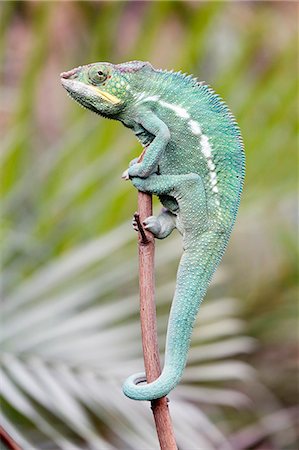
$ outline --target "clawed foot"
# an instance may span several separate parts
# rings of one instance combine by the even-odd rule
[[[128,168],[127,170],[125,170],[122,174],[121,178],[127,180],[129,180],[130,176],[129,178]]]
[[[161,225],[156,216],[150,216],[144,220],[142,224],[143,224],[144,229],[151,232],[154,236],[159,235],[159,234],[161,231]],[[139,231],[138,225],[135,215],[132,220],[132,224],[133,228],[135,231]]]
[[[133,177],[137,177],[143,175],[142,172],[140,175],[140,163],[136,163],[136,164],[131,165],[128,169],[123,172],[122,177],[123,179],[127,180]]]
[[[150,216],[144,220],[143,223],[145,229],[149,231],[156,236],[157,234],[158,236],[161,231],[161,225],[159,221],[156,216]]]
[[[139,231],[138,224],[136,218],[136,212],[132,219],[132,226],[134,230],[138,232]]]
[[[134,159],[130,161],[129,166],[130,167],[133,165],[138,163],[139,159],[138,157],[136,158],[134,158]]]
[[[134,159],[130,161],[128,169],[126,169],[123,173],[121,178],[125,179],[126,180],[130,179],[129,170],[133,165],[138,164],[138,162],[139,158],[134,158]]]

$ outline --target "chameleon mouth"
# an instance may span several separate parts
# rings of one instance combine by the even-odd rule
[[[117,97],[107,92],[105,92],[96,87],[92,86],[89,86],[96,91],[99,96],[110,103],[115,104],[117,104],[121,102]]]
[[[90,98],[99,97],[109,103],[115,105],[120,103],[122,101],[115,96],[107,92],[103,91],[96,86],[88,85],[77,80],[66,78],[63,73],[61,77],[61,82],[63,86],[68,92],[69,94],[77,100],[81,97]]]

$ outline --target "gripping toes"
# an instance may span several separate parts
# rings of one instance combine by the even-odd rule
[[[129,168],[122,173],[122,178],[126,180],[130,179],[130,178],[142,176],[144,175],[142,171],[140,170],[141,164],[137,162],[133,163],[134,162],[131,162]]]
[[[161,230],[161,225],[159,221],[156,216],[150,216],[144,220],[143,223],[145,229],[151,232],[154,236],[158,236],[160,234]]]
[[[134,159],[130,161],[129,166],[130,167],[138,163],[139,159],[140,158],[134,158]]]
[[[138,232],[139,230],[138,231],[138,226],[135,216],[133,216],[132,221],[132,226],[134,230]]]
[[[138,163],[138,159],[140,158],[134,158],[134,159],[130,161],[128,169],[125,170],[122,174],[122,178],[126,180],[129,180],[130,176],[129,171],[130,167],[131,167]]]

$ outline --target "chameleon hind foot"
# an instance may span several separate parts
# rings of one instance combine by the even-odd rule
[[[159,235],[159,234],[161,230],[161,225],[159,221],[156,216],[150,216],[144,220],[142,224],[143,224],[144,228],[145,229],[151,232],[154,236]],[[138,223],[136,217],[136,213],[135,213],[132,219],[132,226],[134,230],[138,232],[139,230]]]
[[[145,219],[142,224],[145,229],[153,234],[155,238],[159,239],[163,239],[171,233],[175,227],[175,222],[176,220],[174,215],[164,207],[161,212],[158,216],[150,216]],[[135,213],[132,219],[132,226],[134,230],[138,232],[139,228]]]
[[[133,217],[132,219],[132,223],[131,221],[133,229],[137,232],[139,231],[138,224],[136,219],[136,215],[139,213],[136,212]]]
[[[176,226],[176,216],[169,211],[165,208],[162,208],[162,210],[158,216],[150,216],[143,221],[144,226],[146,230],[150,231],[157,239],[163,239],[170,235]]]
[[[161,231],[161,224],[157,217],[155,216],[148,216],[143,222],[144,228],[149,231],[156,237],[157,237],[160,235]]]

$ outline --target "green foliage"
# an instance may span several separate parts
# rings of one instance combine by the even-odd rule
[[[119,124],[101,119],[82,110],[67,98],[59,83],[59,72],[87,62],[104,61],[120,62],[132,59],[150,60],[153,66],[190,72],[211,84],[230,106],[240,123],[247,155],[247,176],[241,211],[229,254],[200,313],[184,381],[169,398],[180,449],[248,448],[262,442],[275,448],[295,448],[292,413],[282,407],[293,405],[294,391],[288,391],[286,401],[283,388],[275,385],[281,404],[260,383],[248,360],[252,352],[251,361],[269,387],[272,382],[263,370],[253,338],[246,337],[246,327],[240,316],[246,313],[247,327],[266,352],[268,342],[292,346],[294,335],[283,338],[285,328],[291,329],[294,307],[282,309],[280,298],[293,305],[295,264],[293,200],[295,196],[296,171],[293,155],[296,143],[296,5],[289,2],[170,2],[4,2],[0,5],[2,19],[0,49],[3,86],[0,123],[4,131],[1,154],[1,255],[4,302],[1,364],[2,374],[4,426],[25,449],[37,448],[158,448],[149,407],[124,398],[119,388],[126,375],[142,369],[138,314],[136,242],[129,223],[136,204],[136,192],[119,178],[129,161],[141,151],[133,135]],[[169,300],[172,296],[175,270],[180,251],[179,239],[175,236],[157,246],[157,298],[161,344],[164,340]],[[243,302],[222,297],[238,291]],[[285,326],[277,327],[283,310]],[[277,287],[274,291],[266,288],[269,283]],[[279,335],[272,334],[275,328],[282,330]],[[240,310],[241,302],[246,304],[245,312]]]

